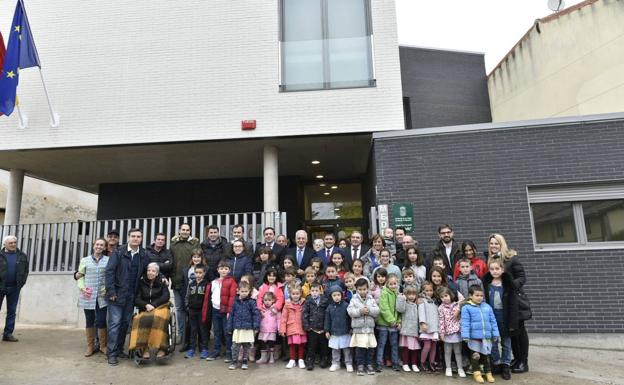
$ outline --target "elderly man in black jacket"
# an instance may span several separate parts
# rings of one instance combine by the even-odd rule
[[[7,312],[5,326],[2,339],[3,341],[16,342],[19,340],[13,336],[15,324],[16,312],[20,291],[26,282],[28,275],[29,264],[27,256],[17,248],[17,237],[10,235],[3,239],[3,247],[0,251],[0,309],[5,297],[7,298]]]
[[[123,352],[126,334],[133,313],[135,297],[140,277],[145,273],[149,260],[145,249],[141,248],[141,244],[143,235],[141,229],[131,229],[128,233],[128,243],[117,248],[110,257],[107,265],[105,278],[106,296],[108,301],[107,320],[108,337],[107,346],[108,364],[113,365],[118,365],[118,356],[127,357]]]

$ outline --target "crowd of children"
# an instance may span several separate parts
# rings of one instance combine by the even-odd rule
[[[452,268],[446,267],[444,258],[434,258],[426,264],[421,252],[415,246],[405,249],[404,267],[396,265],[391,251],[385,248],[367,262],[357,259],[349,265],[340,251],[334,252],[326,266],[321,258],[313,258],[308,268],[301,270],[292,256],[285,256],[279,265],[269,249],[262,249],[255,262],[255,274],[234,278],[228,261],[218,263],[218,277],[211,282],[204,279],[205,268],[200,258],[192,258],[186,301],[191,333],[187,358],[194,357],[198,340],[200,357],[209,361],[220,359],[225,341],[224,361],[230,364],[229,369],[247,369],[256,355],[254,347],[259,349],[257,364],[275,364],[280,350],[287,359],[286,368],[314,369],[315,365],[333,372],[345,368],[347,372],[372,375],[388,368],[395,371],[433,373],[441,371],[451,378],[455,368],[459,378],[471,373],[477,383],[494,382],[493,373],[500,372],[504,379],[510,379],[511,347],[510,335],[518,325],[516,291],[510,274],[505,271],[505,262],[499,258],[482,259],[475,255],[462,256]],[[207,319],[211,321],[214,338],[213,352],[208,351]]]

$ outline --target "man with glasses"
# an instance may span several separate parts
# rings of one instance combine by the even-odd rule
[[[446,223],[438,227],[439,242],[434,249],[433,249],[429,260],[428,267],[430,267],[432,261],[436,256],[440,256],[444,258],[446,262],[446,274],[452,276],[452,270],[456,263],[461,257],[461,247],[454,239],[454,233],[452,227]]]

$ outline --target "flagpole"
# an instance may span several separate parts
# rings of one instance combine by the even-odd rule
[[[18,114],[19,124],[20,129],[24,129],[28,127],[28,117],[22,113],[18,103],[18,105],[16,106]]]
[[[39,67],[39,69],[40,75],[44,90],[47,100],[51,118],[50,122],[50,126],[54,128],[58,127],[60,123],[60,115],[54,111],[54,110],[45,82],[41,67]]]

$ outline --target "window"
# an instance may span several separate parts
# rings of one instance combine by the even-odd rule
[[[531,212],[533,234],[536,249],[548,250],[605,248],[624,248],[624,183],[604,183],[588,185],[533,187],[528,188],[528,195]]]
[[[280,38],[281,60],[281,91],[294,91],[375,86],[372,59],[372,31],[370,13],[370,0],[281,0],[281,34]]]
[[[306,220],[340,220],[361,219],[363,215],[361,195],[361,185],[356,183],[333,184],[331,183],[322,183],[318,184],[310,184],[304,186],[304,196],[306,204]]]

